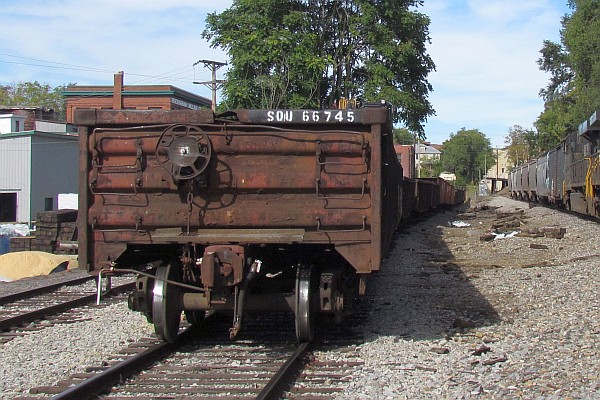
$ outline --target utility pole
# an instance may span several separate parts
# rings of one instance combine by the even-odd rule
[[[499,153],[498,146],[496,146],[496,178],[499,178]]]
[[[484,154],[484,179],[487,179],[487,154]]]
[[[215,112],[216,110],[216,96],[217,88],[220,88],[225,81],[226,80],[216,80],[216,71],[223,66],[227,66],[227,63],[220,62],[208,60],[200,60],[193,64],[193,66],[203,63],[205,67],[211,70],[212,74],[212,81],[198,82],[194,81],[193,84],[202,84],[208,87],[212,90],[212,111]]]
[[[415,161],[416,173],[416,177],[419,178],[420,178],[420,147],[419,140],[418,136],[415,136],[415,155],[416,163]]]

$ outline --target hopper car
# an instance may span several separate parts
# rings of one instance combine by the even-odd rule
[[[572,132],[557,146],[542,154],[538,158],[517,166],[511,171],[509,179],[509,189],[511,197],[521,200],[546,204],[564,208],[579,214],[600,218],[600,154],[599,150],[600,142],[600,111],[596,111],[586,120],[579,125],[577,132]]]

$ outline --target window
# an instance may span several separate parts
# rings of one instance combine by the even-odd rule
[[[17,120],[15,122],[15,131],[13,132],[20,132],[20,122],[21,121]]]
[[[0,193],[0,222],[17,222],[17,193]]]
[[[45,198],[45,211],[52,211],[53,209],[53,198],[51,197],[49,198]]]

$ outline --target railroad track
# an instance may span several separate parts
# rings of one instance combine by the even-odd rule
[[[67,286],[79,285],[94,279],[95,277],[91,275],[69,279],[56,283],[46,285],[4,295],[0,295],[0,306],[13,302],[52,292],[62,287]]]
[[[297,345],[292,339],[294,335],[293,318],[286,314],[265,316],[246,323],[237,341],[228,341],[227,329],[230,325],[230,319],[219,316],[208,317],[201,326],[187,327],[180,335],[178,341],[171,345],[152,338],[146,338],[132,344],[108,361],[106,365],[91,367],[84,373],[74,375],[55,386],[33,388],[30,392],[34,396],[53,395],[55,400],[96,398],[102,393],[107,398],[130,399],[178,398],[192,396],[196,398],[221,397],[232,399],[255,399],[296,398],[327,399],[340,390],[344,380],[351,372],[353,367],[361,364],[357,350],[363,340],[360,325],[365,316],[361,313],[338,327],[322,332],[322,338],[317,343]]]
[[[25,335],[29,332],[39,330],[57,323],[70,323],[86,319],[85,313],[74,311],[80,307],[93,303],[97,300],[96,285],[92,281],[94,277],[84,277],[16,293],[0,297],[0,344],[5,343],[16,337]],[[114,287],[104,295],[109,299],[113,296],[132,290],[134,283],[129,282]]]

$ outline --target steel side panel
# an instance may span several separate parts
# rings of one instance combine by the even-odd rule
[[[142,119],[152,125],[152,113],[135,114],[137,119],[122,111],[116,119],[115,113],[96,113],[93,117],[97,126],[90,126],[80,138],[81,175],[80,184],[80,225],[82,262],[92,269],[97,269],[119,254],[127,243],[222,243],[226,242],[263,243],[314,243],[333,244],[358,272],[367,273],[379,269],[385,250],[383,241],[393,233],[395,226],[383,224],[384,192],[390,191],[399,200],[398,189],[384,186],[394,184],[394,178],[383,182],[382,168],[388,163],[385,159],[388,143],[383,141],[382,124],[367,125],[359,123],[327,126],[276,128],[269,126],[245,126],[239,123],[210,125],[209,119],[185,114],[161,114],[161,121],[177,122],[204,119],[200,127],[211,140],[213,153],[206,175],[207,187],[193,187],[192,213],[187,202],[189,181],[175,182],[157,160],[155,150],[161,128],[129,126],[129,121]],[[112,124],[128,125],[124,128],[93,130],[99,126],[108,126]],[[382,111],[378,110],[372,121],[379,121]],[[362,118],[367,121],[370,117],[368,111]]]
[[[77,222],[78,230],[78,260],[80,268],[90,269],[93,251],[93,244],[90,235],[90,228],[88,222],[88,209],[90,205],[90,197],[88,175],[88,170],[90,166],[90,160],[88,150],[88,142],[89,130],[85,127],[79,127],[79,165],[78,210],[78,218]]]
[[[548,168],[548,161],[549,153],[545,153],[547,154],[537,159],[535,166],[536,180],[536,192],[538,196],[543,197],[548,197],[550,190],[550,178]]]
[[[382,207],[383,200],[382,195],[384,190],[382,186],[383,183],[382,172],[384,165],[382,157],[385,150],[382,145],[382,138],[381,125],[373,125],[372,129],[372,148],[377,149],[371,156],[371,165],[376,167],[371,169],[372,176],[371,181],[373,186],[371,189],[371,243],[372,247],[371,256],[371,266],[372,270],[379,270],[382,259],[383,261],[382,236],[383,225],[382,220],[383,212]]]

